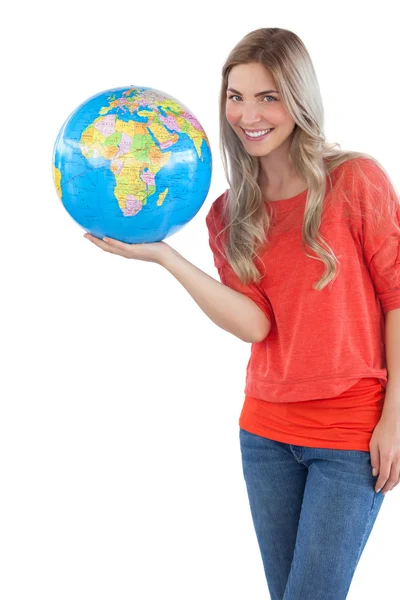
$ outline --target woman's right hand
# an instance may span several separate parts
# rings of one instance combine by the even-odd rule
[[[84,236],[84,237],[106,252],[119,255],[125,258],[157,263],[158,264],[163,265],[167,256],[173,249],[166,243],[162,241],[160,242],[147,243],[129,244],[107,237],[101,239],[87,233]]]

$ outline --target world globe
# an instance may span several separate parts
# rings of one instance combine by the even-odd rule
[[[84,102],[67,118],[58,134],[53,151],[53,178],[57,193],[69,216],[86,231],[99,238],[106,236],[127,243],[158,242],[177,232],[197,214],[205,200],[210,186],[212,170],[212,158],[209,141],[203,128],[190,110],[174,97],[153,88],[132,86],[111,89],[93,96]]]

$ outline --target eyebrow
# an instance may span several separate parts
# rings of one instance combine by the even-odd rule
[[[269,93],[273,92],[275,93],[279,93],[278,91],[274,90],[267,90],[255,94],[254,96],[256,97]],[[232,88],[228,88],[227,91],[230,91],[241,96],[242,94],[238,91]]]

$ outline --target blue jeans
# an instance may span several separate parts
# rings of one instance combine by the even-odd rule
[[[377,476],[373,476],[369,451],[345,450],[307,447],[280,442],[248,432],[239,427],[239,433],[244,477],[246,484],[252,518],[261,554],[271,600],[344,600],[347,595],[354,573],[385,496],[374,489]]]

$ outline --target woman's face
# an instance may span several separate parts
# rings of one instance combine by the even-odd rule
[[[225,114],[227,120],[241,141],[247,152],[254,156],[262,156],[269,154],[282,145],[286,141],[290,143],[290,137],[295,127],[295,123],[282,101],[273,78],[263,65],[255,63],[237,65],[231,69],[228,79]],[[251,131],[264,131],[273,127],[271,132],[262,137],[249,139],[246,135],[244,130]]]

